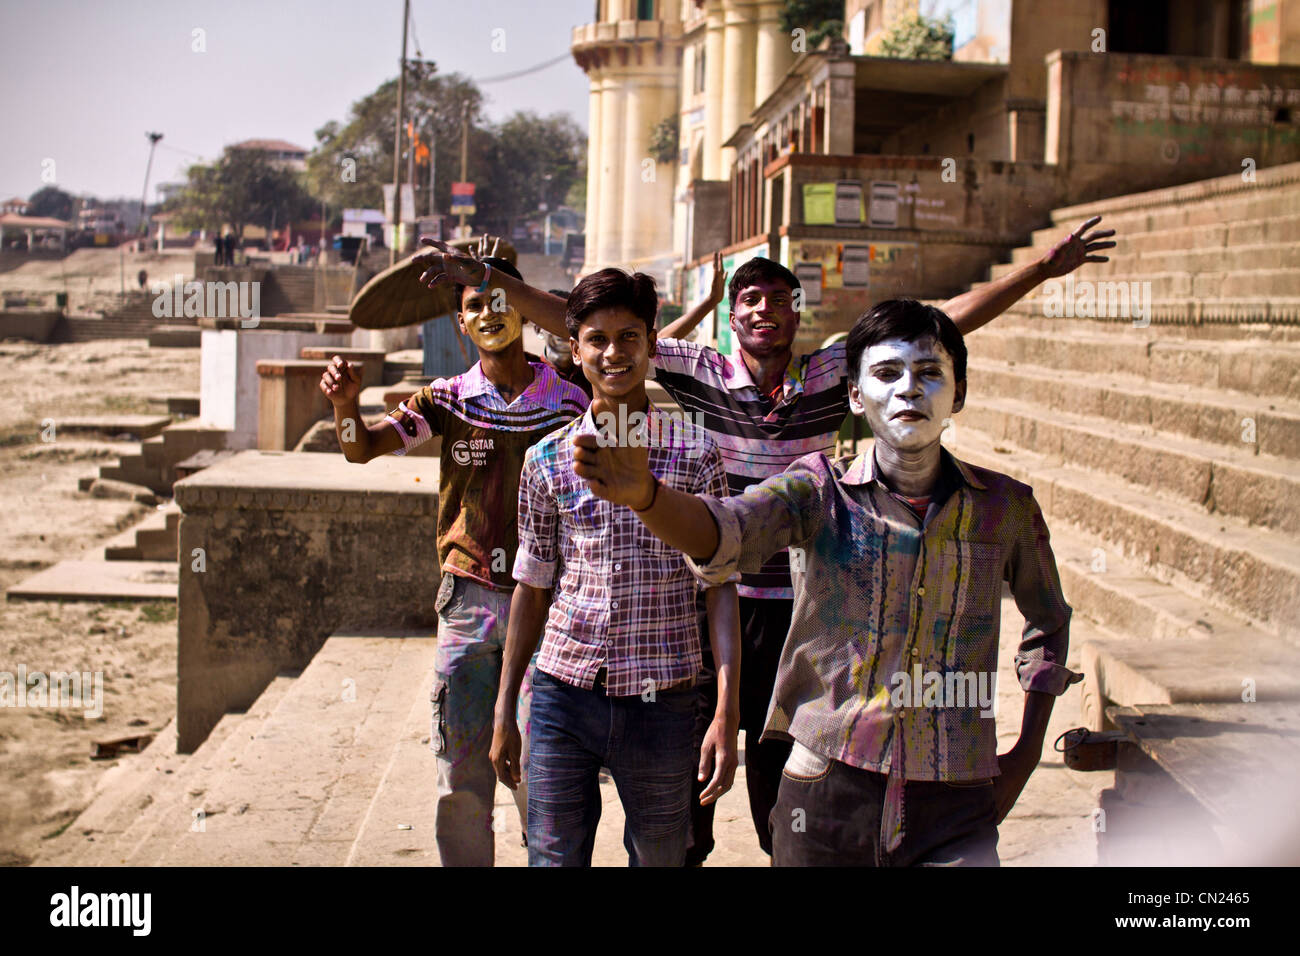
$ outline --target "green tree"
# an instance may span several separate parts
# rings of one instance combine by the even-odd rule
[[[383,208],[382,184],[392,183],[397,81],[395,77],[353,104],[345,122],[330,121],[316,131],[317,145],[308,158],[308,179],[313,195],[335,208]],[[405,103],[408,119],[414,119],[416,135],[427,145],[432,135],[436,149],[435,190],[438,211],[447,212],[450,206],[450,184],[460,178],[461,110],[467,110],[471,130],[468,159],[471,170],[479,170],[489,143],[480,135],[482,95],[472,81],[459,74],[438,75],[433,63],[408,63]],[[417,212],[427,212],[428,165],[424,163],[416,172]],[[410,139],[403,133],[403,148],[409,147]],[[404,183],[408,176],[406,164],[401,172]]]
[[[912,15],[898,19],[882,38],[879,50],[881,56],[905,59],[930,60],[951,60],[955,29],[950,15],[947,19],[933,18],[918,15]]]
[[[261,151],[227,147],[218,161],[210,165],[197,164],[189,168],[187,186],[167,207],[181,211],[181,228],[205,228],[214,231],[228,224],[237,236],[242,235],[245,225],[256,224],[270,230],[294,219],[305,218],[316,208],[316,202],[306,191],[302,178],[291,170],[271,163]]]
[[[562,204],[576,181],[585,181],[586,137],[571,118],[561,113],[544,117],[521,111],[513,114],[498,126],[488,128],[490,142],[476,200],[475,224],[487,230],[510,235],[517,221],[537,211],[543,203],[551,210]]]
[[[67,221],[72,218],[76,198],[52,185],[48,185],[33,193],[29,198],[30,205],[27,211],[27,215],[35,217],[51,217]]]
[[[816,49],[822,41],[828,37],[841,35],[843,31],[843,16],[845,7],[843,0],[787,0],[780,16],[781,29],[788,34],[797,29],[806,30],[806,50],[810,51]]]

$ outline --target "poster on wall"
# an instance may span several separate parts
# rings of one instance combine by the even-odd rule
[[[805,305],[816,306],[822,304],[823,278],[823,267],[820,262],[812,261],[797,262],[793,271],[800,284],[804,294],[803,299]]]
[[[803,222],[807,225],[834,225],[836,221],[836,183],[808,183],[803,185]]]
[[[899,186],[898,182],[878,181],[871,183],[871,194],[869,212],[869,225],[874,228],[898,228]]]
[[[861,226],[863,217],[863,191],[861,181],[840,181],[835,184],[834,220],[837,225]]]
[[[847,289],[866,289],[869,285],[871,250],[869,245],[847,245],[843,246],[841,257],[841,272],[842,286]]]

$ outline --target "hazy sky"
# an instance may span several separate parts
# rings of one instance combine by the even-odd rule
[[[183,179],[187,164],[216,158],[226,144],[250,138],[278,138],[312,149],[315,130],[330,120],[344,121],[352,103],[396,75],[401,39],[402,0],[0,0],[0,198],[27,197],[42,186],[42,162],[52,158],[56,186],[74,194],[90,193],[102,198],[140,195],[148,156],[147,130],[162,132],[150,179],[150,202],[155,183]],[[445,73],[460,72],[476,80],[525,69],[568,52],[572,26],[591,21],[594,0],[411,0],[415,31],[408,42]],[[587,82],[572,57],[520,79],[482,85],[489,117],[497,121],[517,109],[568,113],[585,131],[587,124]],[[205,53],[193,52],[195,28],[204,30]],[[504,52],[492,51],[495,29],[504,29]]]

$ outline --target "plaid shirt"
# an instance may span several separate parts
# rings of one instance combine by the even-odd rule
[[[545,673],[576,686],[591,690],[597,670],[607,667],[606,688],[610,696],[634,696],[650,689],[664,690],[693,679],[702,665],[696,605],[697,583],[683,556],[651,534],[631,510],[596,497],[573,471],[573,436],[597,433],[590,408],[587,413],[534,445],[525,457],[519,495],[519,547],[514,566],[515,580],[534,587],[554,590],[537,665]],[[725,496],[728,490],[719,451],[701,428],[687,421],[669,418],[662,440],[648,450],[650,469],[670,487],[686,492]]]
[[[955,706],[952,698],[894,697],[899,675],[950,674],[996,675],[1002,582],[1006,580],[1026,623],[1014,664],[1022,688],[1058,695],[1083,676],[1065,668],[1070,610],[1063,597],[1045,522],[1029,487],[1001,474],[962,463],[941,449],[941,474],[922,520],[881,482],[873,453],[831,463],[821,454],[806,456],[744,496],[705,500],[721,530],[718,552],[696,572],[710,581],[758,566],[772,552],[789,545],[794,559],[794,618],[782,654],[764,734],[792,739],[820,754],[856,767],[918,780],[967,780],[997,776],[996,721],[967,696],[968,706]]]

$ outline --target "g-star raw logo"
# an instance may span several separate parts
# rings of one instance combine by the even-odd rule
[[[453,461],[460,466],[481,466],[487,464],[487,454],[495,448],[492,437],[483,439],[459,440],[453,443],[451,450]]]

